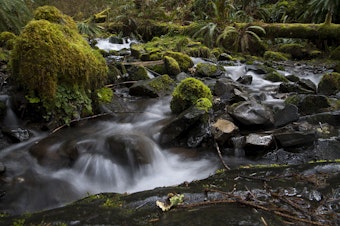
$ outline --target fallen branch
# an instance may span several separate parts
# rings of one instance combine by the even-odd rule
[[[214,140],[215,146],[220,159],[225,169],[230,170],[230,168],[224,161],[220,150],[218,144],[214,138]]]

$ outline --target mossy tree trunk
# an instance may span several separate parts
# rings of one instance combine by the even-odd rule
[[[264,36],[270,38],[297,38],[313,40],[335,40],[340,41],[340,24],[327,24],[329,23],[321,24],[313,24],[291,23],[260,23],[256,26],[260,26],[265,29],[266,33],[265,35],[261,34],[257,34],[260,36]],[[237,25],[240,27],[245,26],[249,26],[250,24],[245,23],[241,23]]]

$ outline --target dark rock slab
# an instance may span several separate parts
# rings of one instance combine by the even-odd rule
[[[292,132],[276,133],[274,135],[276,140],[277,139],[279,143],[282,147],[283,147],[306,146],[311,145],[315,142],[317,138],[316,133],[312,131],[310,132],[290,131]]]
[[[298,108],[294,105],[290,104],[286,104],[283,109],[280,110],[275,113],[274,118],[274,126],[276,127],[280,127],[289,124],[289,123],[297,121],[299,118]]]

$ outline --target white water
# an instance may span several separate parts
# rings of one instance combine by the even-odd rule
[[[124,43],[122,44],[117,44],[111,43],[110,44],[109,39],[97,39],[97,43],[98,42],[96,45],[98,48],[104,50],[108,52],[111,50],[118,51],[124,49],[129,49],[131,43],[135,42],[137,42],[129,39],[123,39]]]
[[[188,157],[189,149],[174,153],[169,150],[161,149],[157,144],[157,136],[161,127],[160,122],[170,117],[169,99],[161,99],[143,109],[139,109],[145,113],[124,116],[126,120],[110,120],[91,122],[81,127],[65,129],[44,138],[40,136],[28,142],[12,146],[0,152],[0,162],[4,162],[7,168],[6,179],[8,188],[4,187],[8,192],[0,204],[1,210],[19,214],[28,211],[34,211],[61,206],[91,194],[106,192],[129,193],[151,189],[162,186],[170,186],[205,178],[214,173],[219,166],[219,161],[216,155]],[[58,162],[62,162],[65,150],[74,146],[77,150],[78,156],[74,163],[69,167],[62,165],[58,166]],[[29,154],[29,150],[31,146],[46,153],[44,157],[37,162],[36,158]],[[125,144],[123,152],[127,153],[121,162],[121,152],[122,148],[121,141]],[[111,136],[118,141],[108,143]]]

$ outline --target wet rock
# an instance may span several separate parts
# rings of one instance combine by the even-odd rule
[[[128,76],[124,79],[130,81],[134,81],[145,80],[150,79],[150,77],[146,68],[142,66],[136,66],[134,65],[128,68],[127,69]]]
[[[298,108],[294,105],[290,104],[286,104],[283,109],[280,110],[275,113],[274,118],[274,126],[276,127],[280,127],[289,124],[289,123],[297,121],[299,118]]]
[[[176,81],[180,82],[181,81],[189,77],[190,77],[187,73],[183,72],[179,73],[176,77]]]
[[[263,134],[251,133],[245,137],[245,143],[244,148],[246,155],[252,155],[252,156],[260,154],[267,150],[271,147],[274,142],[274,137],[271,135]]]
[[[322,95],[305,95],[302,94],[298,95],[293,95],[288,97],[285,101],[286,104],[293,104],[297,106],[300,114],[302,115],[306,115],[318,113],[326,111],[331,106],[327,97]]]
[[[162,96],[167,95],[171,93],[175,84],[174,80],[172,79],[167,75],[163,75],[153,79],[137,81],[134,85],[130,87],[129,91],[130,95],[139,96],[159,97]]]
[[[197,123],[200,123],[202,118],[207,115],[207,112],[194,106],[191,107],[184,111],[176,117],[166,125],[163,128],[160,133],[160,144],[164,144],[162,145],[168,144],[180,138],[181,134],[185,137],[188,133],[189,129]]]
[[[308,94],[313,94],[314,92],[314,91],[306,89],[302,87],[296,83],[290,83],[284,82],[279,85],[278,92],[283,93],[291,93]]]
[[[264,74],[268,73],[268,70],[262,65],[247,65],[246,70],[248,71],[252,71],[256,73],[257,74]]]
[[[124,42],[123,38],[113,35],[109,37],[109,42],[115,44],[123,44]]]
[[[250,75],[244,75],[240,77],[237,79],[237,83],[238,82],[245,85],[250,85],[252,83],[253,77]]]
[[[239,131],[238,127],[232,122],[228,120],[222,119],[218,119],[212,126],[211,131],[212,129],[212,134],[217,141],[223,144],[224,143],[228,141],[235,133]]]
[[[226,53],[221,53],[218,58],[218,61],[231,61],[233,59],[232,56]]]
[[[210,136],[209,125],[208,123],[198,123],[193,127],[195,128],[190,129],[188,136],[187,142],[187,146],[190,148],[194,148],[200,146],[203,141],[206,138]]]
[[[310,123],[318,125],[320,123],[326,123],[335,126],[340,126],[340,111],[333,111],[331,112],[319,113],[317,114],[309,115],[302,117],[301,116],[301,120],[305,120]]]
[[[2,131],[4,135],[8,137],[11,141],[16,143],[25,141],[29,139],[30,137],[30,132],[26,129],[19,128],[15,129],[6,128],[2,128]]]
[[[309,79],[301,79],[296,83],[301,87],[303,88],[301,89],[305,89],[310,91],[314,93],[316,93],[317,89],[317,88],[314,82],[313,82]]]
[[[112,155],[112,159],[119,164],[133,168],[138,167],[139,165],[151,163],[152,159],[152,152],[153,148],[152,143],[150,139],[144,136],[136,134],[115,134],[106,138],[106,142]]]
[[[262,125],[269,126],[273,124],[273,114],[271,110],[265,106],[260,104],[253,101],[248,101],[232,105],[228,110],[232,117],[239,121],[242,125],[247,126],[258,125]]]
[[[230,103],[230,104],[248,100],[248,94],[246,93],[239,87],[230,79],[226,78],[222,78],[218,80],[217,80],[213,89],[216,96],[217,96],[223,100]]]
[[[311,132],[293,131],[289,131],[291,132],[276,133],[274,134],[275,138],[279,143],[282,147],[287,147],[302,146],[306,146],[313,145],[317,138],[316,133],[312,131]]]
[[[288,75],[286,77],[289,81],[293,82],[297,82],[301,79],[297,76],[292,74]]]

